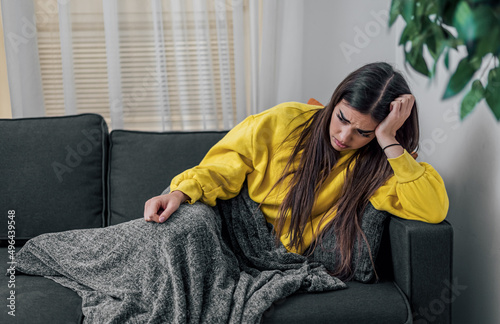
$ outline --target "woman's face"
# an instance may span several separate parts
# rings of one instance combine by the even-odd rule
[[[346,101],[342,100],[335,107],[331,118],[330,127],[330,138],[332,146],[338,151],[344,151],[358,149],[369,143],[375,136],[375,130],[379,123],[372,119],[370,115],[362,114],[351,107],[350,107]]]

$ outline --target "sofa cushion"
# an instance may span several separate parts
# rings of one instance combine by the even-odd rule
[[[7,302],[0,313],[0,323],[82,323],[83,317],[81,307],[82,301],[78,294],[71,290],[49,279],[43,277],[26,275],[17,273],[12,277],[5,274],[10,265],[7,264],[8,256],[7,248],[0,248],[0,258],[2,266],[0,268],[0,299]],[[10,311],[14,311],[15,317],[9,314]]]
[[[387,281],[374,284],[367,284],[356,282],[347,282],[348,289],[310,294],[295,294],[285,299],[275,303],[263,314],[263,324],[291,324],[295,323],[336,324],[381,323],[388,324],[393,323],[398,324],[411,323],[411,311],[406,297],[392,281]]]
[[[109,224],[112,225],[133,219],[143,217],[144,203],[154,196],[160,195],[165,188],[170,185],[171,179],[179,173],[198,164],[210,148],[224,136],[227,132],[167,132],[161,133],[115,130],[110,133],[109,176],[108,180],[109,190],[108,202],[109,206]]]
[[[101,116],[94,114],[83,114],[71,116],[15,119],[0,119],[0,177],[2,181],[0,188],[0,208],[5,214],[9,210],[15,211],[15,241],[25,240],[43,233],[102,226],[105,217],[105,201],[106,155],[108,143],[108,133],[106,123]],[[2,214],[3,224],[0,231],[1,239],[5,241],[7,237],[7,216]]]

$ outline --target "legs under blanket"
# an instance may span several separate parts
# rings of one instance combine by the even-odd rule
[[[283,247],[276,247],[262,214],[258,212],[254,203],[244,193],[229,201],[221,202],[215,209],[198,202],[193,205],[183,204],[165,224],[149,223],[139,219],[105,228],[78,230],[41,235],[29,241],[17,256],[17,269],[24,273],[45,276],[78,292],[83,300],[83,312],[87,323],[258,323],[263,313],[275,301],[283,298],[299,290],[318,291],[345,288],[345,284],[325,272],[323,266],[309,263],[303,256],[287,253]]]
[[[42,235],[28,242],[17,257],[17,268],[26,273],[46,276],[78,292],[83,299],[84,314],[89,323],[158,322],[210,322],[220,316],[215,307],[229,308],[234,285],[240,276],[236,261],[230,254],[225,255],[219,243],[215,216],[211,209],[201,204],[194,206],[183,206],[182,211],[173,215],[166,224],[149,223],[139,219],[102,229],[80,230]],[[204,305],[204,300],[218,300]]]

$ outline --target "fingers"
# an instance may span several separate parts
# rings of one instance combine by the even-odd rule
[[[157,213],[162,207],[161,205],[161,201],[158,196],[152,198],[147,201],[146,202],[144,208],[144,219],[147,221],[155,221],[155,216],[158,216]]]
[[[160,196],[157,196],[150,199],[145,203],[144,214],[144,218],[146,221],[150,221],[159,222],[159,218],[161,213],[167,208],[168,202],[168,195],[164,195]]]
[[[161,223],[165,222],[179,207],[179,205],[177,205],[172,202],[171,202],[159,216],[158,218],[158,222]]]
[[[390,107],[390,112],[391,112],[395,109],[399,109],[401,105],[401,102],[399,101],[394,100],[396,101],[391,102]]]
[[[382,144],[386,142],[393,142],[396,135],[397,130],[403,125],[410,115],[415,102],[414,96],[410,94],[404,94],[394,99],[390,104],[390,112],[386,118],[377,126],[375,133],[376,136]]]
[[[414,105],[415,99],[413,95],[409,94],[405,94],[398,97],[392,102],[391,101],[390,110],[393,115],[397,115],[394,117],[397,119],[401,119],[406,120],[411,113],[411,111]]]
[[[161,223],[165,222],[179,207],[182,202],[182,197],[178,191],[176,195],[171,193],[165,195],[159,196],[154,197],[150,199],[145,203],[144,212],[144,217],[145,221],[150,221],[154,222]]]
[[[405,112],[411,111],[411,110],[413,107],[415,100],[414,96],[410,94],[405,94],[400,96],[393,101],[393,103],[398,104],[399,104],[399,107],[397,107]]]

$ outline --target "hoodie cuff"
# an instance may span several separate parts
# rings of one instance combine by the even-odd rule
[[[388,160],[390,164],[399,183],[411,182],[417,179],[424,174],[426,168],[419,163],[404,149],[404,153],[398,157],[394,158],[389,158]]]
[[[172,183],[170,187],[171,189],[170,193],[176,190],[180,191],[187,195],[190,199],[189,198],[188,203],[193,204],[201,198],[203,192],[202,191],[201,187],[197,181],[193,179],[188,179],[181,182],[177,185],[173,184]]]

